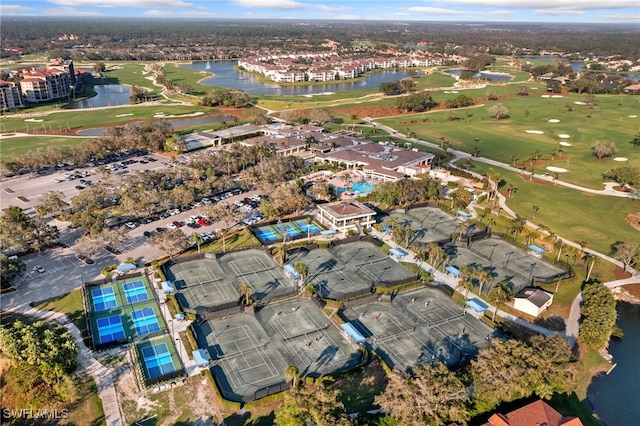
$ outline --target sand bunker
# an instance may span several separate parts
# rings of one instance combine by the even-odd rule
[[[619,162],[624,162],[628,161],[628,158],[624,157],[616,157],[612,160]]]
[[[456,94],[460,92],[456,91],[444,91],[444,93],[449,94]]]
[[[570,135],[566,134],[559,134],[558,137],[564,139],[570,138]]]
[[[192,117],[202,115],[205,113],[203,112],[195,112],[191,114],[173,115],[166,115],[162,112],[158,112],[152,117],[157,118],[175,118]]]
[[[569,170],[562,168],[553,166],[549,166],[545,168],[550,171],[560,173],[564,173],[568,171]]]
[[[120,114],[115,116],[116,117],[120,117],[131,116],[134,114],[132,113],[128,113],[124,114]]]
[[[578,105],[587,105],[587,103],[582,101],[575,101],[574,103]]]
[[[535,130],[526,130],[526,133],[533,134],[544,134],[544,132],[543,131]]]
[[[567,142],[561,141],[563,142],[558,143],[562,146],[572,146],[572,144]]]
[[[551,123],[558,123],[561,121],[558,119],[549,119],[548,122]]]
[[[555,98],[563,98],[563,96],[561,95],[553,95],[550,97]]]
[[[44,121],[43,119],[35,119],[31,118],[29,119],[25,119],[24,122],[29,122],[40,123]]]
[[[550,95],[541,95],[542,98],[550,98]]]
[[[635,115],[630,115],[627,117],[632,118],[636,118],[639,116]]]

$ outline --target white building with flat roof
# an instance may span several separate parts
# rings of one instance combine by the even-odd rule
[[[359,231],[363,228],[371,227],[375,222],[376,211],[355,200],[349,200],[317,205],[316,219],[323,225],[331,229],[341,232],[347,232],[350,230]]]

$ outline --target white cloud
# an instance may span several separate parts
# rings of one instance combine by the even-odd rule
[[[155,17],[170,17],[183,18],[195,17],[202,18],[211,17],[215,17],[216,15],[206,11],[191,9],[193,10],[182,11],[178,12],[174,10],[168,10],[166,9],[162,10],[154,9],[150,9],[143,13],[144,16]]]
[[[321,10],[327,12],[343,12],[349,10],[351,9],[345,6],[339,5],[332,6],[323,4],[319,4],[319,5],[314,6]]]
[[[412,13],[420,13],[436,15],[463,15],[467,13],[467,12],[459,10],[449,9],[430,7],[423,7],[417,6],[415,7],[411,7],[406,10]]]
[[[20,5],[10,4],[0,4],[0,14],[18,14],[30,12],[34,10],[32,7],[27,7]]]
[[[560,9],[539,9],[534,11],[537,15],[556,16],[561,16],[582,15],[586,12],[578,10]]]
[[[189,3],[178,0],[47,0],[48,2],[69,7],[102,7],[106,8],[119,7],[132,7],[151,8],[155,9],[162,8],[173,8],[194,7],[194,3]]]
[[[446,5],[459,5],[524,9],[572,9],[581,10],[604,9],[638,8],[638,0],[610,0],[605,2],[601,0],[446,0]]]
[[[640,23],[640,17],[636,14],[637,15],[621,14],[605,14],[601,16],[603,17],[602,18],[608,21],[622,22],[639,23]]]
[[[102,14],[95,11],[78,10],[70,7],[61,7],[63,8],[47,9],[44,14],[46,15],[59,16],[103,16]]]
[[[305,4],[292,0],[235,0],[235,3],[239,6],[243,7],[258,8],[277,9],[288,10],[299,9],[307,7]]]
[[[502,11],[491,11],[484,14],[484,15],[494,17],[511,17],[516,15],[516,13],[512,11],[500,10]]]

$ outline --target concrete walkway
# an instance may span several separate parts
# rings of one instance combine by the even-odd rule
[[[113,380],[115,373],[112,369],[107,368],[94,358],[90,350],[84,345],[81,333],[75,325],[62,313],[51,311],[41,311],[33,308],[28,305],[21,305],[16,307],[8,309],[8,311],[14,312],[30,316],[44,321],[57,323],[65,327],[72,335],[79,349],[78,360],[78,368],[86,372],[91,375],[95,382],[98,390],[98,395],[102,402],[105,419],[107,426],[124,426],[125,424],[118,401]]]

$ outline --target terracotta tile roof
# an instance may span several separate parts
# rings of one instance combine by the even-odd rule
[[[542,400],[538,400],[530,404],[506,414],[496,414],[492,415],[484,426],[580,426],[584,426],[579,418],[568,417],[564,417],[557,411]]]

